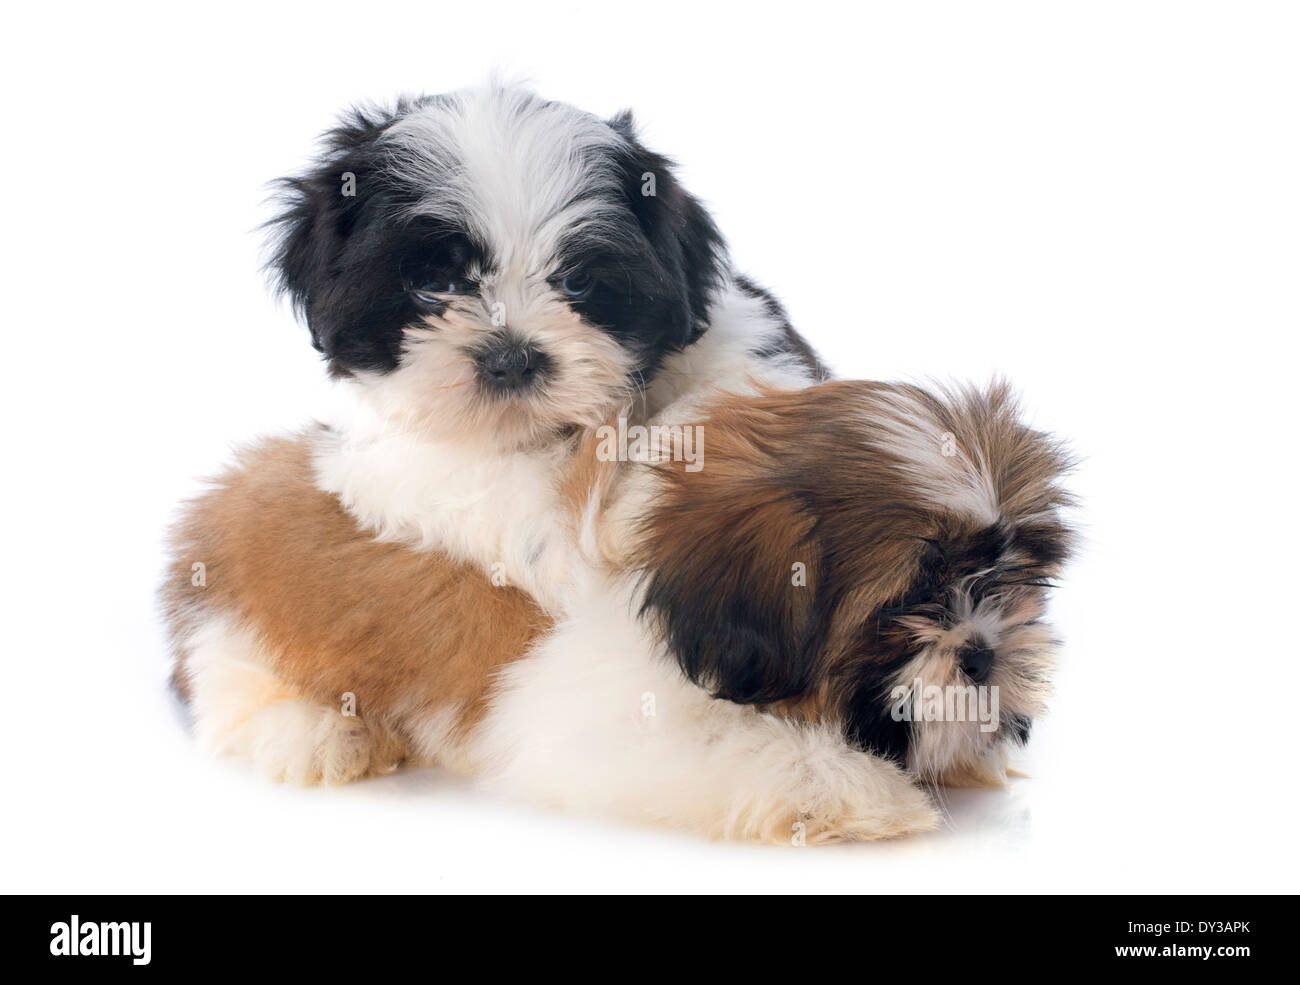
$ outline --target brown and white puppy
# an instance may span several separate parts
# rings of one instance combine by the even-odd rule
[[[784,842],[879,838],[933,827],[938,816],[918,781],[999,782],[1002,749],[1023,739],[1047,692],[1054,643],[1041,618],[1047,586],[1069,549],[1060,478],[1068,462],[1055,442],[1020,425],[1006,387],[939,397],[910,387],[855,382],[719,398],[700,411],[707,452],[698,470],[674,461],[620,465],[597,460],[594,435],[575,448],[560,489],[576,551],[587,559],[560,613],[552,615],[494,573],[412,545],[378,542],[319,481],[315,446],[330,439],[326,431],[264,442],[192,506],[179,527],[167,596],[177,648],[177,677],[207,747],[245,756],[279,779],[335,782],[391,769],[399,762],[441,763],[509,794],[577,810],[659,822],[713,836]],[[939,712],[961,707],[968,716],[930,715],[929,688],[940,688]],[[971,693],[990,690],[1001,700],[983,703]]]
[[[1005,745],[1023,742],[1048,693],[1054,650],[1051,630],[1042,622],[1046,593],[1068,554],[1072,537],[1060,514],[1070,501],[1058,482],[1069,463],[1060,445],[1020,424],[1007,386],[934,395],[914,386],[843,382],[716,404],[708,417],[708,467],[695,474],[669,469],[638,552],[646,577],[642,611],[651,616],[689,678],[727,700],[773,707],[796,717],[837,722],[850,742],[909,767],[924,779],[948,782],[1001,782]]]

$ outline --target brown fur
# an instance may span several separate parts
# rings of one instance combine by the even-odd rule
[[[163,592],[171,626],[178,641],[205,613],[222,612],[256,631],[274,659],[273,674],[302,695],[337,709],[346,691],[355,695],[358,718],[400,733],[411,722],[442,709],[456,709],[456,725],[464,731],[483,714],[494,672],[520,656],[551,623],[517,587],[494,586],[483,572],[440,555],[378,541],[358,527],[333,496],[315,487],[310,459],[310,434],[266,440],[244,452],[238,463],[190,506],[174,534],[175,558]],[[205,564],[206,587],[192,585],[192,564]],[[176,679],[184,694],[186,674],[178,665]]]
[[[867,615],[907,588],[926,538],[934,533],[932,519],[916,511],[870,517],[872,503],[859,501],[857,490],[895,488],[898,459],[886,453],[867,455],[850,449],[871,383],[827,383],[800,391],[769,391],[752,398],[725,397],[705,409],[706,460],[703,470],[689,474],[679,462],[661,466],[664,481],[643,531],[636,563],[645,570],[672,574],[684,596],[745,599],[755,620],[772,619],[786,640],[830,613],[817,607],[827,601],[822,585],[833,573],[826,569],[828,539],[841,535],[834,527],[815,529],[815,515],[832,518],[853,530],[855,550],[835,556],[835,584],[852,584],[851,594],[832,610]],[[797,702],[776,692],[754,695],[777,711],[817,718],[829,709],[827,674]],[[856,622],[824,624],[827,659],[850,648]],[[774,478],[798,476],[808,488],[833,500],[833,508],[817,512]],[[803,564],[804,585],[795,585],[793,565]]]
[[[1057,483],[1069,460],[1052,440],[1021,425],[1007,386],[935,395],[914,387],[844,380],[804,389],[722,399],[704,409],[707,456],[702,472],[689,473],[678,462],[660,465],[661,485],[642,528],[635,563],[647,574],[647,605],[688,674],[723,697],[762,705],[775,713],[809,720],[840,719],[867,662],[905,649],[912,630],[880,614],[903,599],[915,581],[929,544],[958,545],[988,529],[989,520],[940,504],[926,488],[945,480],[925,463],[947,440],[958,450],[955,471],[989,476],[991,498],[1012,527],[1053,557],[1068,551],[1068,534],[1056,512],[1070,501]],[[1055,565],[1046,562],[1031,574],[1046,578],[1055,574]],[[792,565],[804,564],[804,585],[794,584]],[[893,430],[901,421],[910,428],[904,441]]]
[[[949,432],[971,461],[985,463],[999,508],[1049,548],[1067,535],[1054,513],[1066,500],[1056,482],[1066,462],[1056,446],[1018,423],[1005,387],[938,398],[911,387],[846,381],[749,397],[724,396],[703,412],[707,454],[702,471],[688,472],[680,461],[655,466],[658,482],[630,481],[636,492],[620,503],[615,483],[645,472],[597,460],[595,431],[575,436],[559,498],[580,536],[588,513],[595,512],[597,549],[615,569],[631,564],[647,573],[647,607],[692,678],[714,688],[710,663],[732,659],[732,688],[716,686],[718,696],[765,706],[777,714],[813,721],[841,719],[872,654],[911,631],[878,615],[909,591],[928,545],[976,535],[989,522],[933,503],[908,484],[917,462],[887,433],[891,414],[920,415],[923,441]],[[179,645],[205,615],[220,614],[258,634],[276,689],[336,709],[350,691],[362,724],[376,731],[383,755],[442,714],[462,737],[485,712],[495,674],[551,628],[551,620],[518,588],[493,586],[485,573],[443,555],[375,541],[314,479],[309,434],[260,442],[190,507],[175,533],[175,559],[164,591],[172,630]],[[676,634],[689,617],[706,652],[696,674]],[[192,584],[193,564],[205,564],[206,585]],[[983,779],[964,767],[952,771],[953,781]],[[184,692],[187,672],[178,659],[176,682]],[[803,564],[805,583],[794,584],[792,565]],[[755,651],[767,665],[741,665]]]
[[[600,442],[598,429],[593,427],[579,434],[575,440],[576,446],[560,485],[560,499],[568,515],[575,524],[580,525],[589,509],[594,509],[597,515],[602,512],[618,468],[618,463],[601,461],[596,453]],[[617,416],[611,416],[604,426],[617,427]]]

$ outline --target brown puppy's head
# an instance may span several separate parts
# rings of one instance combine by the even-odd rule
[[[1060,513],[1070,500],[1059,483],[1070,462],[1057,442],[1022,425],[1007,386],[934,395],[915,387],[839,381],[804,390],[722,400],[710,407],[703,427],[705,454],[699,471],[666,467],[655,508],[647,517],[638,564],[645,574],[644,614],[653,619],[685,674],[723,699],[769,706],[782,713],[839,722],[850,741],[944,782],[997,782],[1004,744],[1023,742],[1048,693],[1055,641],[1042,620],[1047,592],[1069,552],[1071,535]]]

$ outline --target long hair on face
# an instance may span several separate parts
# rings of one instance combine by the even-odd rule
[[[1024,741],[1049,692],[1056,640],[1042,620],[1048,593],[1070,551],[1072,536],[1063,511],[1072,503],[1061,482],[1072,462],[1059,442],[1023,424],[1009,386],[931,391],[912,386],[846,381],[717,400],[702,415],[708,457],[700,472],[662,463],[657,499],[644,519],[638,562],[644,580],[643,615],[652,621],[687,677],[724,700],[765,706],[777,713],[838,722],[850,741],[940,782],[1000,782],[1004,747]],[[996,704],[996,720],[934,720],[930,689]]]
[[[708,328],[709,307],[728,263],[721,237],[705,209],[679,185],[670,161],[641,144],[629,113],[606,120],[515,87],[496,84],[449,94],[400,100],[391,107],[353,110],[326,137],[319,157],[303,175],[282,180],[269,264],[279,289],[290,297],[334,376],[354,381],[385,419],[424,435],[510,447],[533,444],[595,423],[642,391],[668,355],[697,340]]]

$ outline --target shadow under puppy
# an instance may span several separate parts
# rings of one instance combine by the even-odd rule
[[[167,595],[177,653],[176,681],[191,702],[197,736],[211,750],[243,755],[277,779],[332,783],[392,769],[401,761],[443,764],[501,792],[568,809],[657,822],[715,837],[778,842],[872,839],[932,828],[939,817],[919,781],[999,783],[1005,746],[1023,741],[1048,692],[1055,643],[1042,618],[1045,593],[1070,548],[1060,479],[1068,463],[1054,441],[1021,425],[1005,387],[936,396],[912,387],[837,381],[802,390],[719,396],[697,418],[707,440],[699,472],[672,461],[613,465],[597,461],[590,436],[575,454],[562,491],[577,552],[588,559],[561,613],[546,613],[525,593],[443,553],[376,541],[316,479],[309,435],[266,441],[192,506],[179,528]],[[995,728],[917,715],[916,681],[926,686],[997,687],[1001,695]],[[204,585],[194,585],[194,563],[204,563]]]

